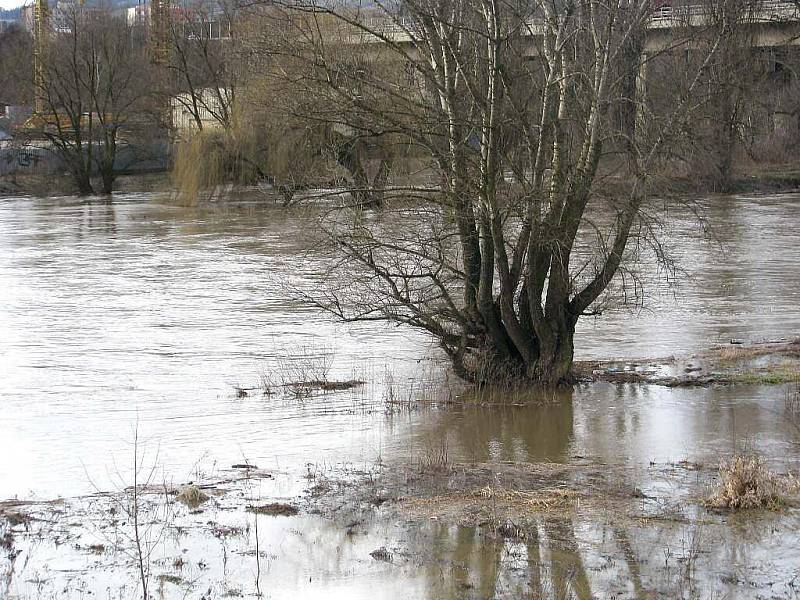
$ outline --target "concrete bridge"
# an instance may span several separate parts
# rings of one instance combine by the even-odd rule
[[[742,24],[749,44],[753,47],[779,47],[800,45],[800,3],[782,0],[764,0],[757,4],[754,10],[744,18]],[[714,16],[705,5],[687,5],[679,7],[673,7],[667,4],[661,7],[654,12],[647,26],[647,37],[644,51],[649,54],[672,48],[683,38],[686,44],[691,45],[692,33],[714,26]]]
[[[647,34],[643,51],[646,55],[692,45],[694,34],[715,25],[714,17],[707,6],[696,4],[677,6],[665,3],[654,11],[647,25]],[[800,3],[782,0],[762,0],[744,21],[743,25],[753,47],[776,47],[800,45]],[[412,44],[417,37],[417,25],[409,20],[374,17],[362,19],[363,25],[378,35],[373,35],[365,31],[354,35],[352,41],[359,44],[383,44],[385,39],[398,44]],[[533,18],[526,23],[526,37],[535,38],[544,34],[546,27],[545,20]],[[531,43],[528,51],[533,57],[539,53],[536,43]]]
[[[654,10],[646,26],[646,35],[642,47],[636,86],[637,98],[646,98],[649,58],[664,52],[690,50],[709,40],[703,33],[717,25],[717,19],[708,6],[697,4],[684,4],[675,6],[667,2]],[[800,46],[800,1],[772,0],[758,2],[742,21],[742,43],[754,48],[775,48]],[[370,31],[362,31],[353,35],[351,42],[361,46],[373,46],[376,50],[387,41],[404,46],[411,47],[416,39],[421,39],[415,22],[408,20],[379,17],[362,19],[362,24]],[[525,24],[525,37],[529,40],[522,52],[534,59],[540,54],[540,46],[536,39],[544,35],[547,26],[545,20],[533,18]],[[797,128],[797,118],[794,114],[774,113],[774,128],[793,129]],[[638,112],[643,104],[637,104],[637,130],[642,117]],[[774,68],[779,67],[777,60]]]

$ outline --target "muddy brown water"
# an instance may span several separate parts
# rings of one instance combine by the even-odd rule
[[[188,209],[168,205],[149,195],[123,195],[102,203],[69,198],[0,200],[0,498],[74,496],[129,483],[134,432],[158,479],[193,480],[245,461],[296,476],[331,465],[363,465],[413,461],[437,451],[445,438],[449,461],[571,461],[588,459],[623,468],[628,484],[653,495],[677,494],[650,467],[683,461],[714,464],[737,449],[758,450],[779,470],[798,468],[798,431],[785,419],[784,387],[745,386],[686,389],[598,384],[563,393],[544,406],[392,409],[385,400],[409,398],[427,381],[441,379],[444,366],[428,339],[414,332],[380,325],[343,325],[291,299],[288,290],[316,284],[322,267],[304,252],[315,210],[287,211],[251,202]],[[585,598],[580,586],[641,596],[636,587],[669,571],[650,573],[625,558],[632,552],[647,564],[671,564],[694,533],[676,524],[668,536],[672,549],[660,547],[664,532],[618,530],[577,514],[567,536],[548,520],[540,522],[541,552],[565,558],[531,570],[533,543],[484,543],[475,531],[439,523],[400,533],[382,522],[356,541],[340,540],[341,529],[303,516],[271,525],[294,553],[288,562],[275,559],[273,597],[289,597],[295,589],[339,590],[343,597],[370,597],[378,580],[386,585],[384,597],[512,597],[529,593],[535,577]],[[785,194],[707,199],[705,211],[720,243],[702,237],[694,214],[678,211],[664,235],[685,273],[669,287],[655,269],[644,268],[645,298],[640,308],[615,308],[582,323],[575,348],[578,358],[639,358],[691,353],[721,340],[777,338],[800,333],[800,246],[797,239],[800,195]],[[773,583],[789,595],[798,557],[776,548],[800,545],[791,522],[737,533],[735,526],[718,528],[706,542],[704,590],[747,599],[737,586],[754,559],[767,564],[757,576],[759,593],[767,597]],[[311,372],[337,379],[364,379],[367,384],[355,390],[292,398],[253,390],[242,398],[235,387],[258,387],[262,375],[273,383]],[[421,571],[412,559],[394,568],[369,559],[368,551],[387,543],[413,548],[435,547],[441,550]],[[304,552],[323,564],[316,567],[297,558]],[[582,555],[580,581],[571,562]],[[335,560],[324,549],[338,548]]]

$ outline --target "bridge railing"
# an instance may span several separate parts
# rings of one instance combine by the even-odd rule
[[[689,26],[693,27],[707,25],[713,13],[706,5],[696,4],[684,4],[677,6],[666,3],[654,10],[647,25],[651,29],[664,29]],[[420,37],[419,25],[412,19],[405,17],[394,18],[378,16],[362,18],[361,22],[366,29],[377,34],[398,42],[411,41]],[[800,21],[800,3],[784,0],[762,0],[750,18],[750,22],[767,23]],[[531,18],[526,22],[525,35],[539,36],[546,30],[546,21],[541,18]]]
[[[696,26],[708,23],[714,12],[705,5],[696,4],[684,5],[674,7],[670,4],[664,4],[655,10],[648,25],[651,28],[669,28],[684,25]],[[751,22],[767,23],[774,22],[795,21],[800,20],[800,12],[797,5],[793,2],[784,0],[764,0],[757,5],[750,18]]]

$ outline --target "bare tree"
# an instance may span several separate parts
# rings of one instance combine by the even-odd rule
[[[297,117],[324,124],[376,149],[403,149],[403,156],[426,160],[438,185],[386,188],[396,202],[377,220],[345,208],[326,215],[321,224],[339,258],[325,293],[313,300],[346,320],[389,320],[425,330],[437,339],[460,375],[472,381],[520,380],[554,386],[570,378],[575,327],[580,316],[597,312],[597,304],[621,267],[632,237],[641,242],[652,230],[644,209],[652,191],[652,177],[672,142],[687,134],[684,125],[703,75],[719,44],[719,32],[703,30],[708,42],[704,58],[691,67],[684,86],[674,91],[668,111],[642,119],[635,136],[619,115],[640,99],[631,97],[631,81],[639,79],[643,58],[630,49],[647,39],[652,3],[586,0],[559,2],[512,0],[403,0],[361,11],[346,5],[303,3],[264,10],[283,14],[282,35],[272,43],[276,53],[302,68],[273,73],[298,101]],[[608,187],[601,164],[624,165],[625,184]],[[399,199],[422,195],[426,202],[411,205]]]
[[[99,173],[102,193],[111,193],[117,173],[115,167],[118,147],[124,135],[147,125],[147,74],[146,45],[123,20],[102,9],[90,9],[76,4],[66,15],[67,31],[53,32],[46,46],[39,92],[43,105],[43,113],[38,115],[41,134],[48,140],[71,174],[80,194],[93,194],[92,174]]]
[[[714,58],[710,63],[705,75],[706,98],[698,125],[706,136],[698,137],[703,159],[697,159],[695,171],[716,191],[732,191],[734,183],[734,161],[737,150],[742,148],[747,141],[747,132],[752,129],[749,122],[766,73],[763,62],[764,52],[753,43],[757,31],[756,27],[763,3],[759,0],[710,0],[703,5],[709,25],[720,32],[720,43]]]
[[[169,25],[171,42],[169,70],[172,74],[173,101],[179,109],[190,117],[196,130],[202,131],[207,121],[225,129],[231,129],[233,118],[232,112],[239,78],[235,62],[232,58],[235,41],[233,34],[235,15],[231,6],[224,2],[215,3],[212,10],[205,2],[195,0],[176,7]]]
[[[355,204],[362,207],[377,207],[382,204],[384,192],[397,158],[407,151],[406,137],[401,131],[394,138],[386,133],[376,136],[365,130],[366,121],[355,123],[356,112],[350,112],[349,118],[341,114],[343,106],[359,110],[350,100],[362,103],[375,98],[367,83],[396,75],[398,65],[385,62],[368,48],[361,48],[349,40],[358,30],[330,15],[319,12],[287,11],[275,6],[263,7],[246,15],[248,25],[243,34],[241,53],[251,72],[251,80],[247,90],[246,111],[257,113],[271,135],[267,150],[268,175],[278,183],[289,199],[294,190],[312,187],[332,178],[345,183]]]

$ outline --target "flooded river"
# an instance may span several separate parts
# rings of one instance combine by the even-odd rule
[[[777,469],[795,469],[800,462],[797,431],[784,417],[785,387],[743,386],[688,389],[600,384],[579,387],[543,407],[387,410],[386,400],[405,397],[445,370],[432,342],[416,332],[376,324],[344,325],[292,299],[292,291],[314,285],[322,267],[305,252],[315,210],[288,211],[249,201],[206,208],[179,208],[147,195],[124,195],[102,203],[68,198],[0,200],[0,498],[72,496],[127,486],[135,430],[146,458],[162,478],[180,482],[208,476],[242,461],[296,476],[329,465],[362,465],[413,461],[446,439],[450,461],[552,461],[564,464],[585,457],[623,469],[628,482],[647,493],[665,493],[662,481],[648,470],[651,465],[683,462],[714,463],[740,449],[759,450]],[[717,240],[702,237],[695,216],[679,213],[665,234],[683,272],[673,286],[655,283],[656,272],[647,273],[643,307],[615,309],[583,322],[576,340],[577,358],[637,358],[687,354],[719,341],[786,337],[800,333],[799,195],[785,195],[708,199],[707,214]],[[500,568],[499,551],[524,557],[532,548],[494,548],[488,555],[470,532],[436,529],[402,533],[402,539],[436,538],[461,562],[492,573],[473,597],[488,597],[502,585],[523,585]],[[293,398],[236,392],[303,372],[368,382],[356,390]],[[390,598],[404,588],[413,597],[470,597],[456,580],[406,567],[407,574],[377,572]],[[357,572],[342,556],[337,564],[323,557],[328,590],[340,585],[343,597],[371,597],[377,569],[371,565],[357,586],[340,571]],[[271,597],[289,597],[310,572],[276,561],[280,584]],[[602,525],[579,521],[574,529],[585,539],[616,535]],[[372,530],[362,545],[377,544],[382,533]],[[319,523],[305,526],[311,537],[322,536]],[[343,541],[327,541],[345,553],[355,551]],[[553,536],[549,523],[541,523],[541,536]],[[769,549],[758,545],[757,555],[769,555]],[[789,581],[791,567],[778,569]],[[607,565],[610,582],[618,571]]]

